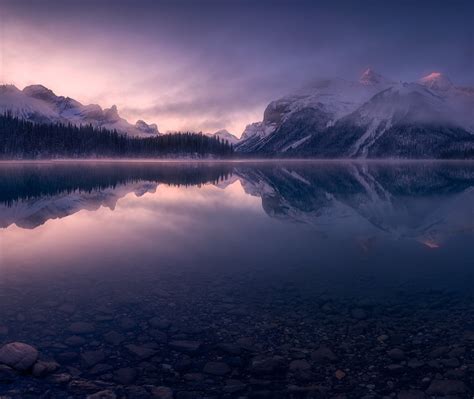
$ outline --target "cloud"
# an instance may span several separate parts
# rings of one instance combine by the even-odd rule
[[[44,0],[37,2],[22,0],[2,0],[2,69],[0,77],[19,86],[40,82],[60,94],[71,96],[85,103],[94,102],[107,107],[116,103],[122,115],[133,121],[140,118],[157,123],[162,131],[179,129],[206,130],[225,128],[239,135],[246,124],[260,119],[268,102],[316,78],[335,76],[353,79],[368,65],[395,79],[412,80],[434,69],[448,73],[456,84],[474,84],[473,67],[473,25],[469,20],[474,13],[474,2],[458,0],[455,7],[443,1],[431,0],[385,2],[367,1],[357,2],[346,0],[319,2],[301,0],[293,1],[199,1],[121,0],[85,1]]]

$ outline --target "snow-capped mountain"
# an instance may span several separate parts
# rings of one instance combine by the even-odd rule
[[[222,130],[219,130],[214,133],[208,133],[207,135],[211,137],[217,137],[221,140],[226,141],[230,144],[236,145],[240,140],[240,139],[225,129],[220,129]]]
[[[70,123],[74,125],[86,125],[90,124],[98,128],[102,128],[113,130],[133,136],[149,137],[151,135],[159,134],[158,129],[156,124],[148,124],[141,120],[137,121],[135,125],[130,124],[124,119],[119,116],[117,108],[114,104],[111,108],[103,109],[97,104],[84,105],[69,97],[58,96],[51,90],[41,85],[35,85],[27,86],[22,91],[13,85],[0,85],[0,114],[8,112],[17,117],[37,123]]]
[[[474,157],[474,89],[454,86],[448,78],[439,73],[433,73],[413,83],[394,82],[369,69],[361,77],[357,83],[340,79],[320,81],[294,94],[271,102],[265,110],[263,121],[247,126],[236,149],[242,152],[272,155],[334,157],[377,157],[432,158]]]
[[[431,89],[435,90],[446,91],[451,90],[454,86],[450,79],[446,76],[438,72],[434,72],[430,74],[419,79],[419,83]]]

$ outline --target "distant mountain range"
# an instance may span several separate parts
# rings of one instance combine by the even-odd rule
[[[84,105],[69,97],[58,96],[51,90],[41,85],[32,85],[20,90],[15,85],[0,85],[0,114],[7,112],[22,119],[37,123],[59,123],[77,125],[91,125],[97,128],[102,128],[110,130],[116,130],[120,133],[124,133],[131,136],[148,137],[159,134],[157,124],[148,124],[140,119],[133,125],[121,118],[115,105],[110,108],[103,109],[97,104]]]
[[[474,158],[474,88],[455,86],[449,78],[439,72],[432,73],[414,82],[397,82],[368,69],[363,74],[357,82],[335,79],[317,81],[294,93],[271,102],[264,111],[263,120],[247,126],[240,139],[226,130],[206,134],[229,142],[241,156],[279,157],[350,158]],[[97,105],[84,105],[73,99],[57,95],[42,85],[27,86],[22,91],[12,85],[2,85],[0,89],[0,113],[8,112],[20,118],[39,123],[61,123],[77,125],[86,125],[113,130],[133,136],[146,137],[160,134],[156,124],[148,124],[140,120],[133,125],[120,117],[116,106],[104,109]]]
[[[237,152],[267,156],[340,158],[474,158],[474,88],[456,86],[445,76],[440,73],[433,73],[413,83],[396,82],[368,69],[357,82],[339,79],[318,81],[295,93],[271,102],[265,110],[263,120],[247,126],[240,141],[235,147]]]
[[[0,114],[8,112],[21,119],[37,123],[59,123],[77,125],[91,125],[97,128],[103,128],[109,130],[116,130],[120,133],[138,137],[151,137],[160,133],[156,124],[148,124],[142,120],[138,120],[134,125],[121,118],[115,105],[110,108],[103,109],[100,105],[95,104],[85,105],[69,97],[57,96],[53,91],[42,85],[30,85],[21,90],[13,85],[0,85]],[[234,145],[239,142],[239,138],[223,129],[213,133],[205,133],[210,137],[217,137],[222,141],[226,141]]]

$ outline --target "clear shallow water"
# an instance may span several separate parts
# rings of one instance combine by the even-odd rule
[[[471,397],[474,371],[474,301],[474,163],[339,163],[335,162],[235,163],[62,163],[0,164],[0,341],[22,341],[37,347],[42,359],[58,361],[60,369],[39,378],[13,376],[0,389],[12,396],[49,392],[50,397],[82,396],[106,389],[121,397],[154,397],[150,386],[168,386],[176,397],[334,397],[340,394],[350,398],[414,395]],[[199,348],[190,352],[173,344],[176,340],[194,341]],[[79,334],[71,325],[77,321],[91,324],[91,331]],[[138,356],[128,345],[140,346],[154,352]],[[119,344],[106,339],[111,332],[121,336]],[[321,348],[329,348],[332,356],[320,358]],[[219,362],[218,371],[205,367],[210,362]],[[69,377],[58,382],[58,372]]]

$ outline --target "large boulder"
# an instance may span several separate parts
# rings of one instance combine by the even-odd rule
[[[25,371],[30,369],[36,362],[38,358],[38,351],[33,347],[27,344],[19,342],[14,342],[4,345],[0,350],[0,363],[11,367],[19,371]]]

